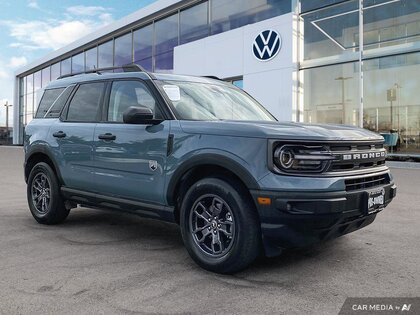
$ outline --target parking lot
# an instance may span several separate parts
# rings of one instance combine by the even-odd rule
[[[260,259],[246,270],[231,277],[205,272],[193,263],[183,246],[178,226],[120,213],[87,209],[75,209],[64,224],[55,226],[44,226],[37,224],[30,214],[26,201],[26,189],[22,172],[23,155],[22,148],[0,146],[0,314],[85,314],[92,313],[115,314],[154,313],[230,313],[241,314],[282,313],[337,314],[347,297],[419,297],[420,287],[420,169],[392,168],[398,187],[398,195],[395,201],[379,215],[374,223],[364,229],[332,241],[304,249],[289,251],[277,258]]]

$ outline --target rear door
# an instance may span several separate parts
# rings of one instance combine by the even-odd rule
[[[61,119],[56,121],[50,128],[51,137],[55,139],[58,157],[55,159],[59,164],[60,173],[66,187],[86,191],[96,191],[93,178],[93,140],[95,127],[101,116],[101,106],[103,102],[106,82],[90,82],[78,85],[75,90],[62,114]]]
[[[130,80],[118,80],[113,82],[108,93],[109,104],[104,116],[104,121],[98,124],[95,130],[94,140],[95,144],[94,149],[97,188],[101,194],[150,203],[163,204],[163,193],[165,181],[164,170],[166,159],[170,121],[164,121],[157,125],[136,125],[123,123],[123,113],[129,106],[145,106],[151,108],[155,118],[162,119],[162,111],[154,94],[144,81],[134,79]]]

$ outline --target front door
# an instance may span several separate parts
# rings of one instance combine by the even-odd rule
[[[107,121],[97,124],[94,136],[94,150],[95,176],[98,189],[101,194],[157,204],[164,204],[163,192],[165,183],[164,168],[165,168],[170,121],[164,121],[157,125],[136,125],[123,123],[123,113],[129,106],[145,106],[151,108],[154,113],[155,118],[161,118],[161,112],[158,107],[156,100],[145,83],[139,80],[123,80],[112,82],[107,113]]]

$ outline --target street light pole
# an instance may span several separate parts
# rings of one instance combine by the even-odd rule
[[[6,140],[8,144],[9,136],[9,107],[13,106],[12,104],[8,104],[8,101],[5,101],[7,102],[3,105],[6,107],[6,135],[7,139]]]

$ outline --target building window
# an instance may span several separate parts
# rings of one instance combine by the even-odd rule
[[[359,119],[359,75],[356,71],[358,64],[357,62],[335,65],[303,70],[301,74],[303,76],[302,85],[304,92],[304,121],[311,123],[328,123],[352,125],[358,125]]]
[[[51,80],[50,67],[45,67],[47,68],[42,69],[42,87],[45,87]]]
[[[358,6],[358,0],[354,0],[303,15],[304,27],[304,60],[310,60],[335,56],[343,56],[349,58],[357,59],[358,40],[356,34],[358,34],[359,19]]]
[[[216,34],[227,31],[274,17],[291,11],[291,0],[233,0],[229,1],[223,0],[211,0],[211,14],[212,18],[211,27],[211,33]]]
[[[130,64],[132,63],[132,34],[131,32],[127,34],[122,36],[115,39],[115,48],[114,65],[116,66],[120,66]]]
[[[373,0],[365,0],[364,3],[364,50],[379,48],[420,41],[420,23],[419,19],[420,11],[420,6],[418,1],[406,0],[402,0],[395,2],[384,2],[382,5]]]
[[[98,68],[97,63],[98,56],[97,55],[97,46],[86,51],[85,52],[85,70],[93,70],[97,68]]]
[[[208,7],[208,3],[207,1],[184,10],[180,12],[180,44],[182,44],[197,40],[205,37],[209,35]]]
[[[72,57],[72,73],[77,73],[84,72],[85,66],[84,53],[80,53]]]
[[[103,68],[112,67],[113,65],[113,42],[112,40],[98,46],[98,68]]]
[[[398,140],[396,150],[401,151],[420,152],[420,102],[418,98],[418,74],[420,70],[420,52],[410,54],[385,57],[364,61],[364,107],[363,120],[364,128],[383,134],[386,139],[386,134],[395,133],[398,135]]]
[[[134,62],[140,65],[149,71],[153,71],[152,57],[153,55],[153,24],[144,27],[133,32],[133,36],[134,52]]]
[[[173,69],[173,51],[174,47],[178,45],[178,14],[175,14],[164,19],[160,20],[155,23],[155,71],[160,72],[165,72],[169,71]]]
[[[69,57],[68,59],[62,60],[61,63],[61,76],[66,75],[71,73],[71,60]]]
[[[60,77],[61,73],[60,75],[60,63],[58,63],[60,62],[56,63],[52,65],[51,66],[51,80],[55,80],[59,77]]]

